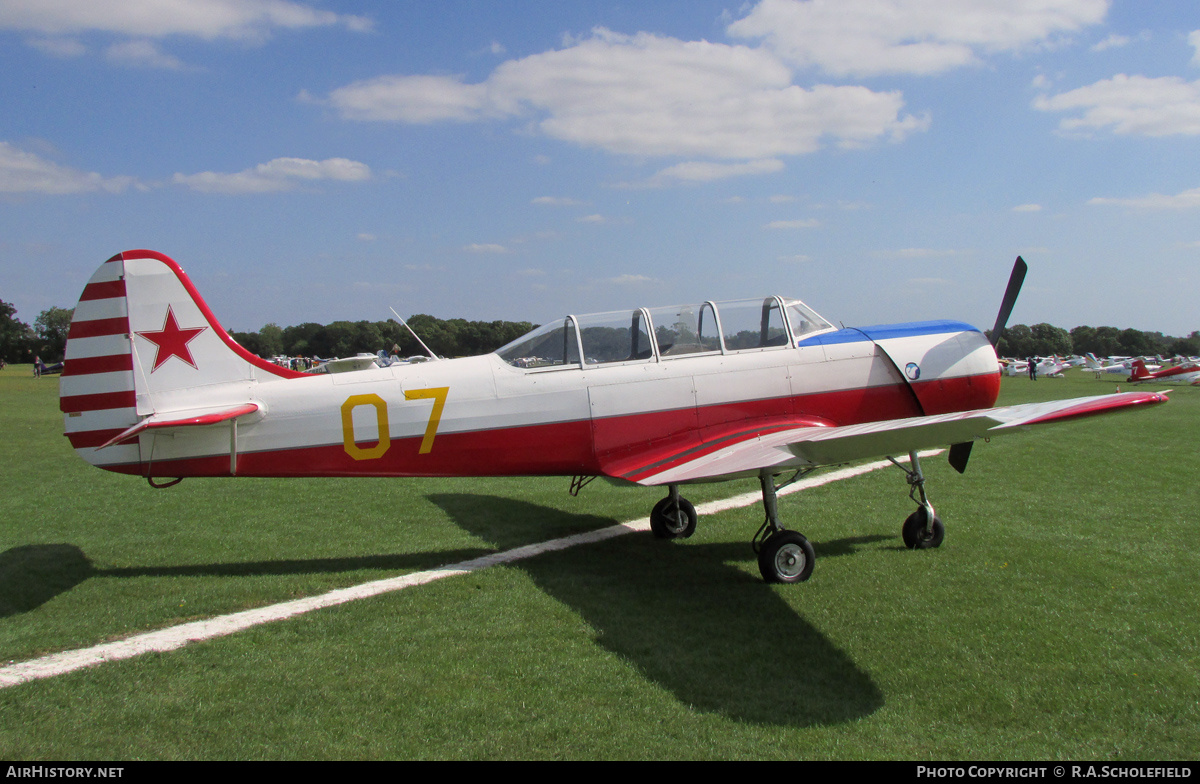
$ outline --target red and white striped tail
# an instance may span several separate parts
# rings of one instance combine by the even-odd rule
[[[95,449],[137,423],[136,396],[123,260],[119,254],[103,264],[90,279],[74,311],[68,335],[63,373],[60,382],[60,408],[64,415],[66,435],[77,452],[90,462],[97,465],[140,462],[137,441],[100,451]]]
[[[198,409],[218,409],[215,422],[249,400],[251,385],[301,375],[266,362],[244,351],[219,324],[182,269],[171,259],[154,251],[140,250],[121,253],[104,263],[90,279],[74,311],[66,347],[64,368],[60,384],[60,408],[64,414],[65,433],[78,454],[90,463],[122,472],[150,475],[152,441],[135,436],[142,428],[171,423],[171,414],[195,415]]]

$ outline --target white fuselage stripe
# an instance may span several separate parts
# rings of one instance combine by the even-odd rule
[[[319,595],[166,628],[83,649],[70,650],[0,667],[0,688],[52,677],[108,662],[132,658],[146,653],[172,651],[193,643],[230,635],[255,626],[298,616],[309,612],[424,584],[448,577],[470,573],[495,565],[519,561],[545,553],[597,542],[630,533],[649,530],[649,520],[640,519],[584,533],[508,550],[437,568],[335,590]],[[783,495],[868,473],[890,465],[888,461],[877,461],[804,479],[779,491]],[[751,505],[760,499],[759,493],[751,492],[730,498],[702,504],[697,507],[697,514],[711,514]],[[938,454],[939,450],[921,455]]]

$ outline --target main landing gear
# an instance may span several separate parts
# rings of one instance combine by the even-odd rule
[[[925,480],[916,452],[909,452],[910,466],[908,469],[891,457],[887,458],[905,473],[910,487],[909,497],[918,504],[918,509],[905,520],[902,529],[902,537],[905,544],[909,549],[928,549],[940,546],[944,538],[944,526],[927,497],[925,490]]]
[[[813,467],[800,470],[778,486],[773,475],[762,473],[760,478],[765,519],[750,543],[757,555],[760,573],[765,581],[771,583],[800,583],[810,578],[815,562],[815,551],[810,541],[801,533],[781,528],[778,517],[777,492],[817,469]],[[889,456],[891,462],[905,472],[910,489],[909,496],[919,507],[903,523],[902,538],[909,549],[926,549],[939,547],[944,538],[944,526],[925,493],[925,480],[917,453],[910,451],[908,467]],[[669,485],[667,497],[658,502],[651,513],[650,521],[652,533],[658,538],[687,538],[694,533],[698,521],[694,506],[680,495],[678,485]]]
[[[688,538],[694,533],[698,520],[696,511],[692,503],[680,496],[678,485],[668,485],[669,495],[656,504],[651,513],[650,520],[652,533],[659,538]]]
[[[801,477],[800,471],[783,485],[776,486],[773,475],[763,474],[759,476],[766,519],[751,542],[757,554],[760,573],[765,581],[771,583],[796,583],[805,581],[810,577],[815,563],[815,552],[809,540],[800,533],[782,528],[778,523],[777,502],[777,491]]]

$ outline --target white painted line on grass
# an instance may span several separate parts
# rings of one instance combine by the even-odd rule
[[[0,688],[51,677],[112,661],[128,659],[147,653],[172,651],[189,644],[229,635],[258,625],[287,619],[313,611],[477,571],[495,565],[515,562],[549,552],[601,541],[630,533],[649,530],[649,520],[641,519],[596,530],[491,554],[434,569],[366,583],[313,596],[135,635],[126,639],[82,649],[66,651],[0,667]],[[878,461],[805,478],[781,490],[779,496],[868,473],[890,465],[887,461]],[[750,492],[730,498],[702,504],[697,507],[697,514],[712,514],[758,503],[760,492]],[[923,456],[938,454],[939,450],[919,453]]]

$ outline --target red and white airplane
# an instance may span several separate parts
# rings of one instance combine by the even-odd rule
[[[1192,362],[1186,362],[1173,367],[1151,370],[1140,357],[1132,362],[1132,374],[1127,378],[1128,382],[1134,383],[1152,381],[1167,383],[1194,384],[1200,383],[1200,365]]]
[[[961,322],[937,321],[838,329],[797,300],[772,297],[570,316],[551,322],[489,355],[315,376],[291,371],[249,354],[226,333],[177,263],[160,253],[139,249],[118,254],[100,266],[84,290],[71,323],[59,396],[67,436],[80,457],[103,469],[145,477],[157,488],[188,477],[445,476],[561,475],[574,477],[573,492],[595,475],[668,488],[650,515],[652,531],[661,538],[687,537],[696,529],[696,512],[679,490],[688,483],[752,476],[760,478],[766,520],[752,540],[767,581],[798,582],[810,577],[815,555],[808,539],[779,525],[775,492],[811,470],[873,456],[910,455],[905,471],[917,509],[903,525],[903,540],[912,548],[937,547],[945,531],[927,496],[917,450],[950,444],[950,463],[964,471],[973,441],[1022,428],[1166,401],[1162,392],[1137,392],[994,408],[1001,382],[994,349],[982,332]],[[1000,335],[1024,277],[1025,263],[1018,259],[993,335]]]

